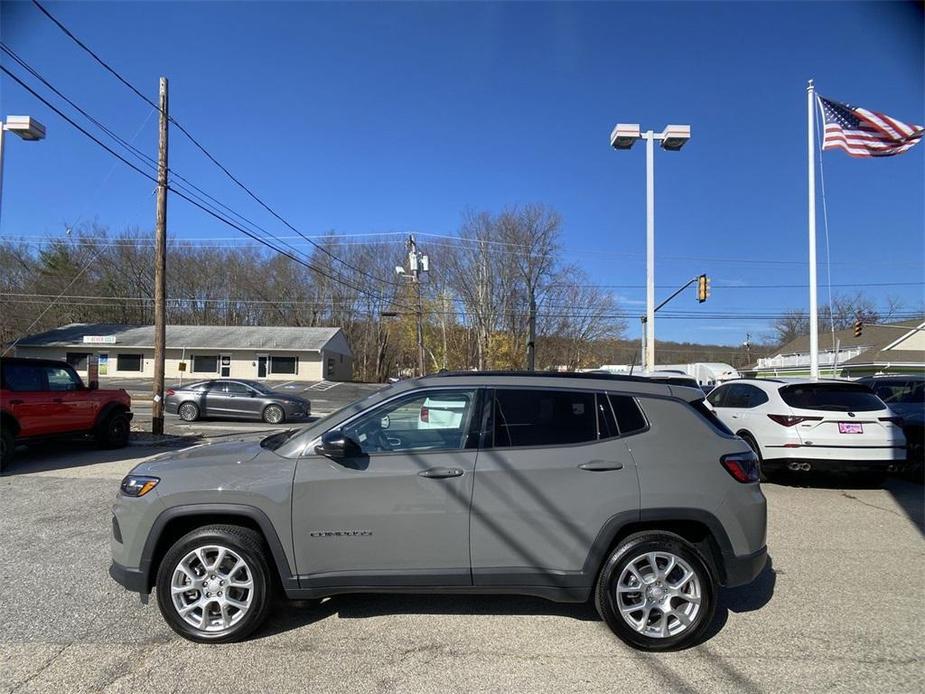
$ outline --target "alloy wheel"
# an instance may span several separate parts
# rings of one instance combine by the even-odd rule
[[[198,408],[191,403],[183,403],[179,409],[179,416],[185,421],[194,421],[198,415]]]
[[[626,564],[614,588],[617,609],[623,620],[637,632],[651,638],[666,638],[676,636],[688,630],[697,621],[703,598],[703,590],[700,579],[689,563],[679,556],[670,552],[656,551],[638,555]]]
[[[272,424],[278,424],[283,420],[284,414],[281,408],[275,405],[271,405],[266,408],[264,415],[266,422]]]
[[[241,621],[249,610],[254,598],[254,582],[250,567],[240,555],[229,548],[218,545],[207,545],[193,550],[186,554],[174,568],[170,587],[172,602],[179,616],[187,623],[198,630],[213,633],[226,631]]]

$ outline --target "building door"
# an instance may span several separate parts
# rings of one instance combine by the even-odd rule
[[[220,354],[220,375],[222,378],[226,378],[230,377],[231,358],[231,354]]]
[[[266,378],[267,374],[267,369],[268,355],[258,355],[257,360],[257,378]]]

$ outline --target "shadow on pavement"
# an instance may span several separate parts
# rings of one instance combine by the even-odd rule
[[[762,608],[770,602],[774,593],[776,582],[776,573],[773,567],[773,560],[769,554],[767,563],[761,573],[749,584],[733,588],[721,588],[718,595],[716,611],[712,622],[697,645],[701,645],[712,638],[722,630],[728,620],[729,612],[738,613],[755,611]]]
[[[274,604],[269,618],[262,629],[257,633],[256,638],[267,637],[304,627],[334,616],[344,619],[359,619],[402,614],[429,615],[494,615],[561,616],[583,621],[603,622],[591,600],[581,603],[561,603],[521,595],[486,595],[482,596],[441,594],[347,594],[335,596],[318,601],[288,601],[282,598]],[[730,612],[738,613],[759,610],[771,601],[774,591],[776,576],[770,559],[760,575],[751,584],[731,589],[720,589],[714,619],[697,646],[712,638],[724,627]]]
[[[592,603],[560,603],[519,595],[489,595],[483,596],[440,594],[348,594],[335,596],[319,601],[288,601],[281,599],[275,604],[265,625],[257,633],[255,638],[267,637],[303,627],[334,616],[344,619],[359,619],[402,614],[429,615],[483,615],[564,616],[583,621],[602,621]]]

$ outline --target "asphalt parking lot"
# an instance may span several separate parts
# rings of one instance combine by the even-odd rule
[[[163,622],[154,603],[144,606],[108,578],[110,521],[109,507],[120,479],[140,458],[162,450],[133,447],[102,453],[86,443],[45,450],[16,461],[0,480],[0,533],[4,540],[0,558],[0,692],[337,691],[429,692],[440,691],[525,692],[617,691],[662,692],[921,691],[925,650],[925,575],[922,486],[891,479],[884,489],[846,488],[824,479],[811,486],[767,484],[770,518],[769,546],[773,564],[753,585],[723,592],[716,619],[704,644],[680,653],[651,655],[634,652],[612,636],[589,605],[565,605],[518,597],[340,596],[316,604],[278,603],[266,627],[248,642],[229,646],[198,646],[179,639]]]

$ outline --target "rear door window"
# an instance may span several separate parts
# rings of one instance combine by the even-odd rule
[[[853,412],[873,411],[885,409],[885,405],[867,386],[847,383],[817,383],[813,384],[798,384],[781,387],[780,393],[785,403],[791,407],[798,409],[821,410]]]
[[[495,393],[493,416],[493,445],[500,448],[513,447],[530,447],[573,444],[597,441],[597,421],[595,396],[593,392],[573,391],[497,389]]]
[[[45,390],[45,384],[44,375],[41,367],[37,366],[21,364],[3,364],[3,388],[13,391],[20,392],[38,392]]]

